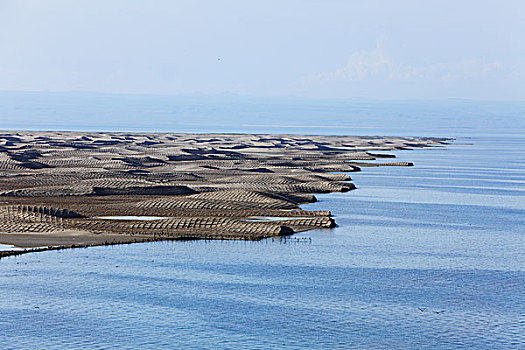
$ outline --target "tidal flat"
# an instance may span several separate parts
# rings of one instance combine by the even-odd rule
[[[209,239],[234,240],[257,240],[288,235],[314,229],[335,227],[335,222],[328,210],[303,210],[299,205],[316,201],[315,193],[345,192],[355,189],[348,174],[369,167],[392,166],[412,166],[411,162],[391,161],[396,156],[383,151],[444,146],[450,142],[447,138],[326,136],[247,134],[110,133],[96,132],[20,132],[0,132],[0,243],[18,248],[1,250],[0,257],[36,251],[163,240]]]

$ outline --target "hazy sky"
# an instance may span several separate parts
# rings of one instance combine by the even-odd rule
[[[191,93],[234,93],[258,95],[292,95],[318,97],[426,98],[525,99],[525,1],[443,0],[439,1],[309,0],[250,1],[198,0],[145,1],[131,0],[45,0],[0,0],[0,90],[83,90],[107,92],[168,94]]]

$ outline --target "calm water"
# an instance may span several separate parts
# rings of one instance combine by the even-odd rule
[[[502,128],[495,137],[470,130],[456,134],[446,133],[442,136],[460,136],[456,145],[442,148],[397,152],[399,159],[414,161],[417,166],[410,168],[371,168],[351,174],[358,189],[347,193],[318,195],[319,202],[302,206],[306,209],[330,209],[340,227],[330,230],[310,231],[293,237],[310,239],[268,240],[261,242],[165,242],[45,252],[0,260],[0,348],[199,348],[223,349],[238,348],[263,349],[383,349],[400,348],[431,349],[477,348],[517,349],[525,346],[525,138],[510,127],[507,136]]]

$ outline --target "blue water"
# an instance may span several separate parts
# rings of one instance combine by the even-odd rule
[[[339,225],[336,229],[311,231],[293,237],[312,239],[267,240],[260,242],[162,242],[35,253],[0,260],[0,348],[27,349],[39,348],[68,349],[76,348],[343,349],[457,349],[517,349],[525,347],[525,134],[515,123],[504,123],[492,134],[482,121],[479,125],[460,130],[444,127],[438,135],[458,137],[454,145],[442,148],[395,152],[400,161],[413,161],[416,166],[409,168],[366,168],[361,173],[350,173],[358,189],[350,192],[318,195],[319,202],[302,206],[309,210],[327,209],[332,211]],[[407,126],[409,131],[433,134],[434,130]],[[436,115],[449,115],[450,109],[440,106]],[[391,123],[390,135],[404,124]],[[389,109],[384,104],[375,113]],[[418,113],[408,114],[414,120]]]

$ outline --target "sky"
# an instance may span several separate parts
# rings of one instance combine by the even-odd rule
[[[198,0],[84,0],[0,0],[0,90],[57,91],[88,91],[142,94],[236,94],[262,96],[295,96],[319,98],[423,99],[461,98],[487,100],[525,100],[525,1],[443,0],[439,1],[371,0],[266,0],[262,1]]]

